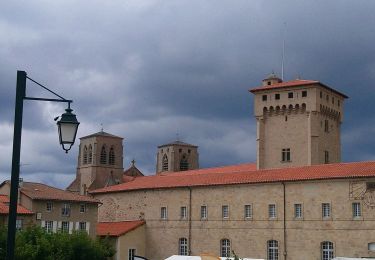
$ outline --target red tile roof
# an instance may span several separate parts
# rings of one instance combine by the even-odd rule
[[[20,192],[25,195],[32,199],[39,200],[55,200],[75,202],[97,203],[101,203],[95,199],[88,196],[83,196],[76,193],[71,192],[63,190],[40,183],[27,182],[23,182],[21,189],[20,187]],[[2,186],[7,182],[10,186],[10,181],[6,181],[1,184]]]
[[[131,231],[145,224],[145,221],[141,220],[136,220],[138,221],[132,221],[112,222],[99,222],[97,225],[96,231],[98,236],[113,236],[118,237]]]
[[[241,184],[262,183],[285,182],[315,180],[356,178],[375,177],[375,161],[367,162],[339,163],[287,168],[256,170],[254,164],[235,165],[223,167],[179,172],[153,176],[138,177],[129,182],[96,190],[91,192],[93,194],[148,189],[170,188],[219,185]]]
[[[296,87],[312,85],[319,85],[336,93],[344,97],[344,98],[348,98],[346,95],[318,81],[312,80],[306,80],[299,79],[295,80],[278,83],[272,84],[273,85],[259,86],[258,87],[248,90],[253,93],[260,91],[268,90],[273,89],[278,89]]]
[[[9,213],[9,197],[6,195],[0,195],[0,215],[8,215]],[[33,212],[20,205],[17,205],[17,214],[24,215],[29,215],[34,214]]]

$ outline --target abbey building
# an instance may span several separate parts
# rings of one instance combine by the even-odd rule
[[[234,250],[240,257],[274,260],[318,260],[329,260],[336,256],[359,257],[375,257],[375,162],[364,162],[342,163],[340,137],[346,95],[318,81],[300,79],[284,82],[273,74],[263,80],[262,85],[249,90],[254,96],[254,109],[257,131],[257,148],[257,158],[257,162],[213,168],[199,169],[198,147],[178,141],[158,147],[156,173],[151,176],[128,176],[124,176],[122,166],[116,159],[122,157],[122,139],[118,137],[104,137],[108,142],[105,146],[108,152],[113,146],[115,164],[110,164],[109,152],[105,153],[107,161],[101,161],[102,144],[91,142],[91,137],[81,139],[77,178],[69,188],[88,192],[102,203],[99,209],[97,234],[102,236],[109,235],[117,247],[116,259],[130,259],[135,254],[154,260],[161,260],[173,255],[199,255],[205,253],[226,257]],[[88,152],[86,165],[85,149],[93,149],[92,158]]]

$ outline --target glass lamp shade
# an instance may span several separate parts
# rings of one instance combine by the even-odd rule
[[[75,141],[79,123],[76,118],[76,115],[72,113],[72,109],[68,108],[64,114],[62,114],[61,119],[57,122],[59,135],[60,143],[62,147],[66,152],[67,153],[71,148]]]

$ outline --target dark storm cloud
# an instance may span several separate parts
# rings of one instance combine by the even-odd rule
[[[255,161],[255,121],[252,117],[252,99],[249,88],[259,85],[262,79],[273,70],[280,75],[283,37],[285,33],[285,79],[303,78],[320,80],[352,97],[346,103],[343,130],[343,160],[372,160],[375,145],[365,137],[374,134],[375,123],[372,119],[375,75],[375,40],[373,11],[375,7],[374,1],[207,1],[156,1],[52,1],[4,2],[0,10],[0,128],[4,134],[0,139],[1,157],[0,172],[3,179],[9,173],[16,69],[26,70],[31,77],[49,87],[65,97],[74,99],[73,108],[81,122],[79,137],[99,131],[102,123],[106,131],[125,137],[125,168],[134,157],[138,167],[148,173],[154,172],[156,146],[174,140],[177,132],[182,140],[199,145],[201,167],[205,167]],[[64,187],[72,180],[75,173],[77,146],[67,156],[58,148],[55,124],[52,119],[63,112],[65,105],[30,102],[25,104],[22,155],[22,173],[29,178],[42,181],[46,176],[46,182]],[[28,95],[47,96],[42,90],[28,82]]]

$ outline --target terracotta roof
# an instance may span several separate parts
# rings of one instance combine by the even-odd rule
[[[93,134],[91,134],[87,136],[81,137],[80,139],[90,138],[91,137],[100,136],[109,137],[123,139],[123,138],[112,134],[106,133],[108,132],[101,131]]]
[[[295,80],[278,83],[272,84],[273,85],[259,86],[257,87],[249,90],[250,92],[255,93],[259,91],[261,91],[273,89],[280,89],[285,88],[296,87],[312,85],[319,85],[336,93],[344,97],[344,98],[348,98],[348,96],[318,81],[312,80],[306,80],[299,79]]]
[[[113,236],[118,237],[127,233],[145,224],[145,221],[141,220],[136,220],[138,221],[132,221],[112,222],[100,222],[97,224],[96,231],[98,236]]]
[[[220,185],[241,184],[261,183],[286,182],[314,180],[337,179],[375,177],[375,161],[367,162],[339,163],[287,168],[256,170],[254,164],[240,165],[236,165],[218,168],[195,170],[177,173],[173,173],[162,175],[140,177],[136,178],[132,181],[125,183],[92,191],[93,194],[148,189],[173,188],[183,187],[206,186]]]
[[[0,195],[0,215],[8,215],[9,213],[9,197],[6,195]],[[30,215],[34,214],[33,212],[20,205],[17,205],[17,214],[26,215]]]
[[[175,145],[186,146],[194,147],[198,147],[198,146],[190,144],[180,141],[177,140],[177,141],[172,142],[158,146],[158,148],[164,147],[167,146]]]
[[[59,200],[75,202],[74,201],[80,202],[93,203],[101,203],[95,199],[88,196],[83,196],[72,192],[66,191],[40,183],[27,182],[23,182],[20,192],[32,199],[39,200]]]

